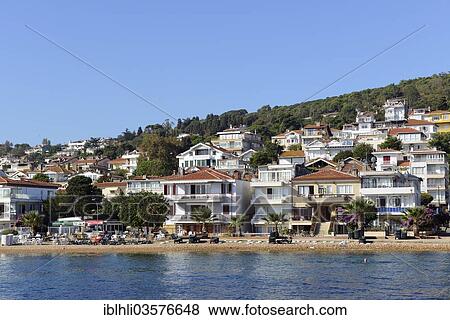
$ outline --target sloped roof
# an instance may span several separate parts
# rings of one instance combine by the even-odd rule
[[[0,177],[0,185],[19,186],[27,187],[42,188],[52,188],[56,189],[60,187],[58,184],[51,183],[35,180],[23,179],[17,180],[4,177]]]
[[[234,178],[222,172],[209,168],[205,168],[198,171],[184,175],[175,175],[164,177],[163,179],[167,181],[184,181],[189,180],[187,181],[194,180],[219,180],[217,181],[226,180],[234,180]]]
[[[394,136],[400,134],[416,133],[420,133],[421,132],[413,128],[406,128],[402,127],[404,128],[394,128],[390,129],[388,134],[392,136]]]
[[[96,183],[95,186],[99,188],[103,188],[118,187],[125,187],[127,186],[127,182],[103,182],[101,183]]]
[[[305,157],[305,154],[303,150],[289,150],[281,153],[280,156],[281,158],[296,157]]]
[[[409,119],[408,118],[407,124],[406,122],[405,126],[409,126],[426,125],[436,125],[433,123],[425,120]]]
[[[358,177],[342,172],[332,169],[325,169],[312,173],[297,177],[292,180],[297,181],[321,181],[346,180],[351,180],[358,181],[359,179]]]
[[[127,163],[127,160],[122,158],[119,158],[111,160],[107,163],[112,164],[123,164]]]

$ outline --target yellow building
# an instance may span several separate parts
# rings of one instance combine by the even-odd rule
[[[344,229],[339,227],[339,223],[336,218],[343,210],[344,206],[356,197],[360,195],[360,178],[356,176],[332,169],[322,169],[322,170],[309,174],[297,177],[293,179],[293,213],[289,222],[291,228],[294,232],[309,231],[317,234],[326,235],[332,232],[339,232],[339,229]]]
[[[438,127],[437,131],[440,132],[450,132],[450,111],[444,110],[437,110],[423,115],[423,120],[425,120],[434,123],[438,125]]]

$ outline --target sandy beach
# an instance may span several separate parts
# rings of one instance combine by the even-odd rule
[[[233,238],[226,239],[223,243],[215,244],[204,243],[198,244],[175,244],[171,241],[159,241],[152,244],[134,245],[119,245],[115,246],[107,245],[53,245],[49,244],[37,245],[26,245],[6,246],[0,247],[0,254],[121,254],[154,254],[184,252],[201,252],[206,253],[227,252],[231,253],[238,252],[288,252],[311,253],[319,252],[328,253],[353,253],[376,252],[390,252],[394,253],[405,252],[450,252],[450,238],[436,239],[428,239],[424,240],[420,239],[398,240],[388,239],[378,240],[365,244],[361,244],[353,240],[331,238],[295,239],[293,244],[269,244],[266,239],[239,239]]]

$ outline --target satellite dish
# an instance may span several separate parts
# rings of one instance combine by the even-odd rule
[[[374,156],[371,157],[371,162],[374,163],[376,162],[377,158]]]

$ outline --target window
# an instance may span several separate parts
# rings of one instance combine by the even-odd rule
[[[353,194],[353,186],[351,185],[338,185],[337,188],[337,194]]]
[[[223,207],[223,214],[229,214],[230,212],[230,205],[226,204],[224,204]]]
[[[298,189],[298,194],[303,196],[307,196],[315,194],[314,193],[314,186],[299,186]]]
[[[272,195],[273,193],[273,189],[271,188],[267,188],[267,195]]]
[[[381,208],[387,207],[386,206],[386,198],[384,197],[380,197],[376,199],[376,207]]]
[[[394,208],[395,207],[401,207],[401,198],[397,197],[394,197],[392,200]]]
[[[390,156],[383,156],[383,163],[390,163]]]
[[[164,195],[168,195],[169,194],[168,191],[169,190],[168,185],[164,185]]]
[[[207,149],[200,149],[195,151],[195,155],[208,155],[208,151],[210,150]]]

